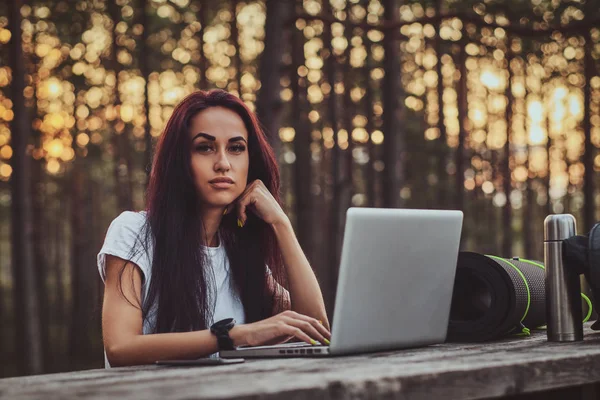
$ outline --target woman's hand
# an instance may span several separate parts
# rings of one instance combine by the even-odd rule
[[[278,203],[261,180],[255,180],[249,184],[241,195],[237,198],[235,202],[229,205],[225,210],[225,214],[229,213],[233,208],[237,209],[239,225],[243,227],[247,220],[247,209],[251,209],[257,216],[267,223],[272,225],[281,222],[287,221],[287,217]]]
[[[320,322],[313,318],[291,311],[286,311],[267,319],[253,323],[234,326],[229,333],[235,346],[246,345],[255,346],[277,344],[285,342],[294,337],[300,340],[314,345],[319,344],[328,344],[331,337],[330,333]]]

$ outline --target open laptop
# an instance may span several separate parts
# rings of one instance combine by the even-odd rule
[[[359,208],[349,208],[347,213],[332,328],[331,344],[327,346],[312,346],[306,343],[292,343],[268,346],[238,347],[234,350],[220,352],[221,358],[284,357],[312,357],[381,351],[421,346],[444,342],[446,338],[463,218],[462,211]]]

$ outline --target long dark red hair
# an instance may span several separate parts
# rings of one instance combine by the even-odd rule
[[[219,106],[236,112],[242,119],[248,132],[249,169],[248,183],[257,179],[261,180],[279,203],[280,177],[275,155],[255,115],[240,99],[222,90],[194,92],[182,100],[175,108],[157,144],[147,194],[147,223],[144,238],[147,249],[150,243],[154,249],[152,264],[152,273],[148,296],[143,303],[143,316],[147,319],[150,312],[155,313],[156,323],[154,329],[155,333],[176,332],[206,329],[211,320],[214,304],[210,303],[210,299],[215,299],[214,286],[209,272],[207,255],[202,247],[204,234],[200,216],[201,204],[195,188],[191,168],[191,141],[189,129],[191,119],[200,112],[209,108]],[[237,217],[235,210],[222,218],[219,234],[228,256],[234,281],[244,307],[247,323],[270,317],[275,310],[284,309],[281,295],[268,289],[266,272],[270,269],[276,281],[285,286],[288,281],[282,263],[281,254],[272,229],[264,222],[249,212],[247,221],[243,228],[237,227]]]

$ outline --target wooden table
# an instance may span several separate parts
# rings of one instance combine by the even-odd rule
[[[545,331],[534,332],[530,337],[509,339],[485,344],[446,344],[406,350],[365,355],[330,358],[258,360],[248,360],[244,363],[224,366],[170,367],[149,366],[91,370],[56,374],[0,379],[0,399],[106,399],[230,399],[235,398],[272,399],[336,399],[359,398],[414,399],[473,399],[507,397],[512,399],[597,398],[596,382],[600,382],[600,333],[594,333],[586,323],[584,342],[559,344],[547,342]]]

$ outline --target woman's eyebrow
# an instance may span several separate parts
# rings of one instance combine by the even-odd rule
[[[199,132],[201,133],[196,134],[192,140],[193,141],[200,137],[202,137],[210,141],[216,141],[216,137],[203,132]],[[237,136],[229,139],[228,142],[242,141],[247,142],[245,138],[241,136]]]
[[[216,137],[208,134],[206,133],[200,132],[193,137],[192,141],[193,141],[200,137],[203,137],[210,141],[216,141]]]
[[[247,143],[246,139],[245,138],[241,136],[237,136],[237,137],[230,138],[228,141],[228,142],[243,141]]]

